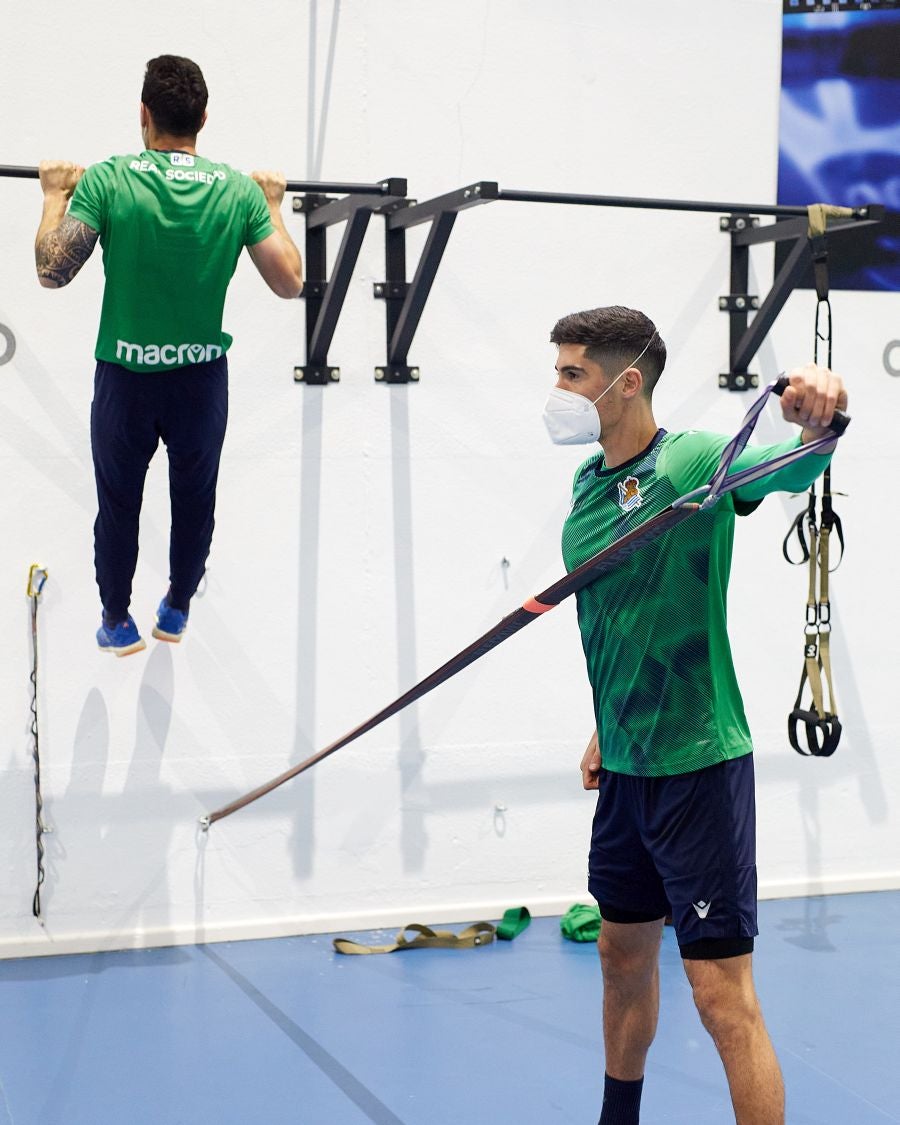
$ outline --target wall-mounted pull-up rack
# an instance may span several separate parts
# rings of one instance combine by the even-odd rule
[[[481,182],[421,203],[409,200],[389,209],[385,219],[385,282],[374,284],[374,297],[385,300],[387,361],[375,369],[375,379],[388,383],[404,383],[418,380],[418,368],[408,366],[408,352],[417,329],[457,216],[460,211],[498,199],[497,183]],[[406,282],[406,230],[426,222],[431,223],[412,281]]]
[[[332,185],[316,185],[315,189],[293,198],[293,209],[306,215],[305,258],[306,278],[302,295],[306,302],[306,363],[294,368],[294,380],[320,386],[340,379],[340,369],[328,362],[328,353],[368,225],[372,214],[401,201],[406,203],[407,181],[401,178],[387,178],[374,185],[354,185],[350,192]],[[327,270],[327,228],[343,222],[347,225],[329,278]],[[332,193],[345,195],[342,199],[335,198]]]
[[[495,181],[480,181],[426,201],[407,198],[407,180],[393,177],[369,183],[287,181],[287,190],[295,194],[292,208],[306,218],[305,244],[306,362],[293,368],[295,381],[320,386],[340,380],[340,369],[329,361],[328,354],[370,219],[376,213],[385,221],[385,279],[374,284],[373,296],[385,303],[386,359],[375,370],[375,380],[389,384],[417,382],[420,368],[409,364],[409,353],[458,213],[490,201],[718,213],[720,229],[730,236],[730,292],[719,298],[719,308],[730,315],[729,370],[718,377],[721,388],[741,391],[757,386],[759,378],[748,367],[789,296],[809,271],[814,254],[806,207],[598,195],[503,189]],[[769,242],[792,242],[765,298],[749,293],[750,247]],[[829,223],[826,236],[846,237],[862,227],[883,221],[886,208],[872,204],[848,210],[848,217]],[[431,224],[411,282],[407,280],[406,231],[425,222]],[[347,224],[329,277],[326,239],[329,226]],[[38,168],[0,165],[0,177],[38,178]],[[773,217],[775,221],[761,226],[760,217]]]
[[[758,376],[748,372],[748,368],[791,293],[809,271],[813,263],[813,243],[809,236],[807,208],[795,208],[793,213],[804,217],[781,218],[773,224],[759,225],[756,215],[747,210],[734,212],[720,219],[720,228],[731,236],[731,254],[730,263],[731,293],[719,298],[719,308],[730,315],[729,371],[719,376],[719,385],[724,389],[741,391],[759,386]],[[793,242],[773,281],[772,287],[760,305],[758,296],[748,294],[749,281],[750,247],[764,242]],[[854,209],[852,218],[829,223],[826,235],[843,237],[861,228],[881,222],[886,214],[885,206],[872,204]],[[747,320],[751,311],[755,314],[752,321]]]
[[[386,301],[387,362],[375,369],[376,380],[391,383],[418,381],[419,369],[409,365],[408,354],[458,212],[473,206],[498,201],[701,212],[728,213],[720,219],[720,229],[731,234],[731,293],[720,298],[719,307],[730,314],[730,371],[720,376],[719,385],[731,390],[745,390],[758,384],[758,377],[749,373],[747,368],[788,297],[812,262],[805,207],[542,192],[500,188],[495,181],[480,181],[425,202],[399,201],[385,209],[385,282],[375,284],[375,297]],[[794,240],[794,246],[764,301],[749,293],[749,247],[755,243]],[[412,281],[406,281],[405,231],[410,227],[426,222],[432,223]],[[878,204],[854,209],[849,219],[829,225],[828,234],[843,235],[862,226],[882,221],[886,210]],[[759,216],[773,216],[776,222],[760,227]]]

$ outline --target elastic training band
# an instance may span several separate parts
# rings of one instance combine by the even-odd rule
[[[527,599],[523,604],[522,608],[529,612],[536,614],[541,614],[549,611],[556,606],[552,604],[545,604],[540,602],[533,596]]]
[[[480,637],[383,709],[334,742],[260,786],[200,819],[201,828],[205,831],[214,823],[254,802],[354,741],[478,660],[534,620],[615,567],[650,540],[670,529],[702,508],[708,508],[724,494],[799,458],[823,450],[833,444],[834,438],[827,435],[762,464],[728,475],[734,461],[746,445],[768,395],[773,392],[780,394],[788,385],[786,380],[780,379],[767,387],[745,416],[739,432],[725,447],[718,466],[709,483],[677,499],[668,507],[613,542],[542,592],[540,596],[551,600],[544,602],[533,596]],[[830,426],[837,437],[846,428],[849,418],[836,412]]]
[[[672,506],[681,506],[689,499],[705,494],[701,507],[708,508],[715,504],[722,495],[779,470],[792,462],[814,453],[832,452],[836,437],[846,429],[849,418],[837,411],[831,426],[833,432],[771,459],[737,472],[731,472],[732,465],[746,446],[753,432],[766,401],[773,392],[780,396],[789,384],[783,376],[767,385],[748,410],[735,437],[724,447],[719,464],[708,485],[676,500]]]

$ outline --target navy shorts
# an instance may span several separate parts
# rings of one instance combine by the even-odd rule
[[[757,929],[757,882],[755,856],[755,785],[752,753],[690,773],[664,777],[638,777],[601,770],[598,802],[593,824],[589,866],[589,888],[606,920],[622,923],[650,922],[671,914],[682,957],[705,960],[751,953]]]

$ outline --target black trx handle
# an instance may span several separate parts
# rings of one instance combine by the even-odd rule
[[[842,560],[845,547],[841,518],[835,511],[833,507],[830,480],[830,464],[823,476],[823,492],[821,510],[821,526],[824,531],[836,533],[841,549],[837,564],[828,567],[830,572],[837,570]]]
[[[805,522],[813,535],[816,530],[816,493],[813,487],[809,493],[809,502],[807,508],[800,511],[794,519],[783,541],[782,550],[783,557],[790,565],[802,565],[810,561],[810,553],[804,528]],[[831,503],[831,492],[826,490],[823,496],[821,526],[836,533],[841,549],[837,564],[828,568],[830,572],[836,571],[842,561],[845,545],[841,518],[834,510]],[[790,548],[795,535],[799,544],[801,556],[797,561],[791,557]],[[830,470],[825,470],[828,476]]]
[[[838,435],[842,435],[845,431],[851,420],[850,416],[839,410],[834,413],[828,428]],[[781,396],[790,384],[787,376],[781,376],[774,382],[773,389],[776,394]]]
[[[783,556],[790,565],[801,565],[809,561],[810,553],[803,527],[805,520],[814,534],[816,526],[816,497],[814,488],[811,488],[809,494],[809,502],[806,509],[800,511],[794,519],[783,541],[782,550]],[[799,543],[802,554],[800,560],[794,560],[790,554],[791,541],[795,533]]]
[[[829,757],[837,750],[843,726],[836,715],[820,716],[814,705],[808,711],[796,706],[790,713],[788,719],[788,735],[791,746],[803,756]],[[804,723],[808,748],[801,747],[798,737],[798,727],[799,723]]]

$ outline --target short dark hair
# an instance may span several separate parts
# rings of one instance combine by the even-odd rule
[[[199,66],[190,59],[172,55],[162,55],[150,60],[147,64],[141,96],[142,101],[149,111],[157,129],[175,136],[195,136],[201,128],[208,99],[208,90]]]
[[[570,314],[560,319],[553,328],[550,338],[553,344],[584,344],[587,358],[603,366],[609,375],[631,366],[637,366],[643,376],[645,393],[650,396],[665,365],[667,354],[665,344],[652,321],[642,312],[621,306],[609,306]],[[646,351],[642,357],[637,358],[646,346]]]

